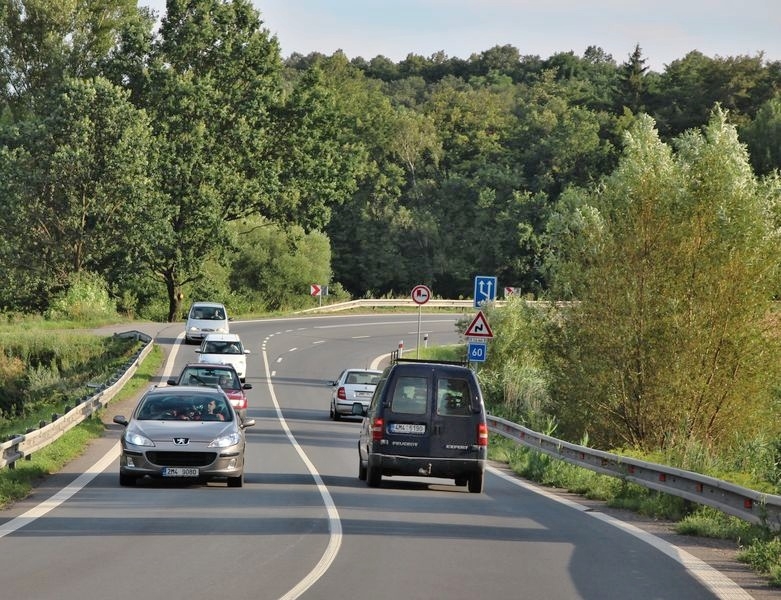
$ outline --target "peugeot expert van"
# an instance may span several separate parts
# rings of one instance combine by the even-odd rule
[[[484,404],[478,381],[473,371],[462,363],[398,359],[383,371],[368,408],[363,410],[356,404],[353,409],[364,416],[359,439],[359,480],[365,480],[370,487],[379,487],[383,476],[421,476],[453,479],[458,486],[467,486],[471,493],[482,493],[487,454],[488,434]]]

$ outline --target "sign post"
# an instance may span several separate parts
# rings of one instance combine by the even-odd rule
[[[417,304],[419,309],[418,314],[418,328],[417,335],[416,358],[419,358],[419,354],[421,329],[422,305],[428,302],[431,297],[431,290],[425,285],[416,285],[412,290],[411,296],[413,301]]]

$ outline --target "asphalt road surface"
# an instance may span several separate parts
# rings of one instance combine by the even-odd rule
[[[737,599],[770,597],[769,591],[727,559],[719,571],[687,550],[670,544],[669,531],[653,537],[638,521],[628,524],[594,504],[532,486],[495,465],[487,471],[484,494],[473,494],[449,480],[385,477],[380,488],[372,489],[358,479],[357,420],[329,421],[330,384],[344,367],[380,367],[403,340],[406,355],[414,358],[419,339],[435,345],[459,342],[456,315],[414,314],[327,316],[231,323],[248,348],[249,416],[258,423],[249,430],[244,488],[154,481],[127,488],[118,486],[117,443],[122,428],[110,423],[107,435],[61,473],[49,479],[28,499],[0,513],[0,598],[34,600],[137,599],[295,599],[339,600],[363,597],[375,600],[509,598],[549,600]],[[187,362],[196,360],[195,346],[182,345],[183,324],[144,325],[169,356],[159,382]],[[131,412],[134,400],[109,407],[106,418]]]

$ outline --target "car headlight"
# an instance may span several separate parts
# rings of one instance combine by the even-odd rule
[[[223,448],[228,447],[236,445],[240,442],[240,435],[236,432],[217,438],[210,443],[208,447],[212,447]]]
[[[154,447],[155,445],[150,439],[143,435],[136,433],[131,432],[125,434],[125,439],[128,444],[139,446],[149,446]]]

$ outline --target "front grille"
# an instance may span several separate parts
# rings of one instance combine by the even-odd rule
[[[150,463],[161,466],[184,467],[202,467],[210,464],[215,461],[218,453],[212,452],[171,452],[153,451],[146,453],[146,458]]]

